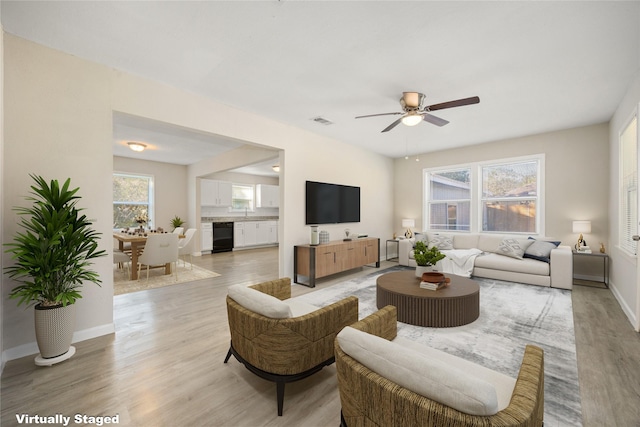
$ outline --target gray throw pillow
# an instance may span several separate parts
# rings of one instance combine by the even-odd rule
[[[525,250],[524,258],[530,258],[545,262],[550,263],[550,255],[551,251],[559,246],[561,242],[557,241],[547,241],[530,239],[534,242]]]
[[[498,247],[497,253],[499,254],[518,259],[522,259],[527,248],[535,241],[529,240],[510,238],[504,238]]]
[[[454,249],[453,244],[453,240],[451,237],[442,235],[432,235],[429,240],[428,248],[436,246],[439,250],[450,250]]]

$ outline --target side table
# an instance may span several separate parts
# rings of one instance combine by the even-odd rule
[[[399,255],[398,257],[399,251],[399,240],[397,239],[388,239],[387,241],[386,239],[385,254],[385,260],[391,260],[391,261],[395,260],[399,260]],[[388,258],[389,248],[389,243],[394,244],[395,242],[396,248],[396,256],[392,258]]]
[[[579,257],[584,257],[601,258],[603,265],[603,276],[602,283],[604,283],[607,289],[609,286],[609,258],[608,254],[598,252],[588,253],[572,250],[573,254],[574,260]]]

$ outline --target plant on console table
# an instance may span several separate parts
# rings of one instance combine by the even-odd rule
[[[14,209],[21,217],[19,224],[24,231],[16,233],[12,243],[8,243],[6,252],[11,253],[14,264],[4,268],[8,276],[21,283],[10,291],[9,298],[18,299],[18,304],[35,305],[35,318],[36,338],[40,352],[36,360],[36,365],[51,365],[67,359],[75,353],[75,348],[70,345],[75,327],[75,301],[81,297],[80,288],[85,283],[90,282],[100,285],[101,281],[97,272],[92,270],[93,259],[106,255],[105,250],[98,250],[99,234],[91,228],[92,222],[75,206],[80,197],[76,194],[80,188],[69,189],[70,183],[68,178],[61,187],[56,179],[48,183],[41,176],[30,175],[36,183],[30,187],[32,196],[26,198],[33,203],[28,207],[18,207]]]
[[[432,271],[434,265],[439,261],[445,258],[446,256],[440,252],[438,248],[434,246],[427,248],[424,242],[420,241],[415,243],[414,250],[414,259],[417,265],[416,270],[416,276],[421,277],[424,272]]]

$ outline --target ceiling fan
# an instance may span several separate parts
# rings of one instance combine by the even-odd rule
[[[408,126],[413,126],[423,121],[429,122],[438,126],[443,126],[449,123],[448,121],[428,113],[433,111],[480,103],[479,97],[476,96],[427,106],[423,106],[425,95],[417,92],[403,92],[403,97],[399,100],[404,112],[396,112],[357,116],[356,119],[363,118],[390,115],[397,115],[402,114],[403,116],[392,123],[382,131],[383,133],[391,130],[401,122]]]

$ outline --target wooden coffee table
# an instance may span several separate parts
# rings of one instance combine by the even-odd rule
[[[377,280],[376,292],[378,309],[391,304],[397,308],[398,321],[418,326],[437,327],[452,327],[464,325],[475,321],[479,316],[479,286],[477,282],[467,278],[450,274],[445,274],[452,281],[448,287],[435,291],[420,288],[420,279],[415,276],[415,270],[395,272],[381,275]]]

